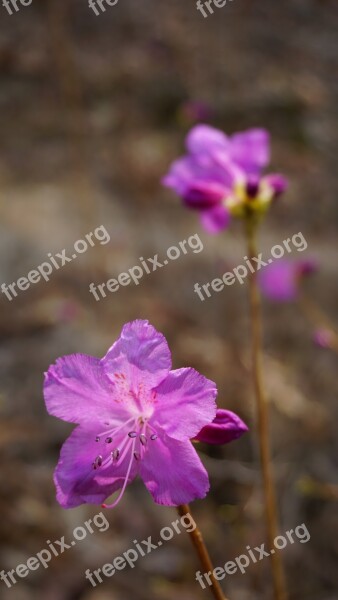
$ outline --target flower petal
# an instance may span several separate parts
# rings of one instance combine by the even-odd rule
[[[144,457],[139,466],[141,477],[156,503],[169,506],[178,506],[206,496],[210,486],[208,475],[197,453],[190,442],[182,442],[169,438],[164,432],[153,442],[154,446]]]
[[[277,262],[266,266],[264,270],[260,271],[258,279],[261,290],[264,296],[275,301],[290,301],[295,300],[298,294],[298,280],[296,263],[288,260],[280,260]]]
[[[108,456],[113,448],[102,450],[102,446],[95,442],[95,437],[98,431],[97,427],[85,428],[78,425],[66,441],[61,449],[60,458],[54,474],[54,480],[57,490],[57,500],[65,508],[71,508],[85,503],[100,504],[114,492],[122,488],[130,459],[129,452],[118,464],[110,462],[108,467],[103,466],[94,470],[92,464],[96,457],[101,453],[103,459]],[[129,485],[137,474],[138,464],[134,460],[128,480]]]
[[[230,155],[233,161],[240,165],[243,169],[249,173],[259,172],[269,163],[270,157],[269,133],[264,129],[250,129],[246,131],[232,135],[230,139],[231,146]]]
[[[286,178],[280,174],[271,174],[263,178],[263,181],[266,182],[273,192],[273,197],[275,198],[282,194],[287,188],[288,186],[288,182]]]
[[[167,174],[162,180],[162,184],[174,190],[180,196],[184,196],[188,189],[195,185],[209,183],[218,184],[223,187],[231,188],[233,182],[238,170],[230,160],[224,156],[224,152],[220,152],[215,151],[213,157],[206,154],[200,155],[182,157],[173,162]]]
[[[204,425],[211,423],[216,414],[216,406],[215,399],[217,395],[216,385],[213,381],[209,380],[192,368],[183,368],[169,372],[168,376],[156,389],[156,410],[151,424],[157,429],[158,425],[170,437],[183,441],[195,437]]]
[[[228,210],[224,206],[220,205],[207,210],[201,211],[200,220],[204,230],[211,234],[216,234],[225,229],[229,226],[231,218]]]
[[[314,343],[318,346],[325,349],[335,348],[336,336],[334,332],[328,329],[321,328],[314,331],[313,336]]]
[[[292,301],[296,299],[299,293],[299,289],[303,279],[308,276],[316,272],[318,268],[318,264],[314,259],[300,260],[279,259],[278,262],[267,265],[259,274],[258,281],[263,295],[268,298],[275,301]]]
[[[229,146],[229,141],[226,135],[221,131],[213,127],[203,124],[199,124],[192,128],[186,138],[186,147],[192,154],[209,153],[216,149],[220,149],[227,150]]]
[[[115,406],[118,413],[122,410],[117,403],[113,403],[114,393],[114,386],[105,373],[99,359],[83,354],[73,354],[58,359],[55,364],[51,365],[45,375],[44,394],[47,411],[52,415],[69,422],[79,423],[109,419],[114,418]]]
[[[242,420],[234,413],[230,411],[218,408],[216,416],[212,423],[205,426],[194,439],[209,444],[225,444],[237,439],[247,432],[248,428]]]
[[[174,161],[170,167],[169,172],[162,179],[162,183],[163,185],[172,189],[179,195],[183,195],[186,190],[196,179],[199,175],[199,170],[194,160],[188,156],[184,156]]]
[[[107,375],[112,379],[114,379],[121,374],[125,376],[130,388],[131,393],[142,395],[143,390],[150,390],[161,382],[166,376],[170,370],[171,366],[171,354],[166,340],[163,334],[159,333],[147,320],[136,320],[123,326],[120,338],[113,344],[101,362]]]
[[[190,185],[183,195],[183,201],[188,207],[199,210],[207,209],[219,204],[219,203],[225,195],[225,189],[223,185],[213,181],[197,181]]]

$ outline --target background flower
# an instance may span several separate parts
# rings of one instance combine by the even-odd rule
[[[202,225],[208,233],[216,233],[228,227],[231,216],[244,217],[247,209],[264,212],[274,198],[281,194],[286,187],[286,178],[276,174],[262,177],[261,172],[268,165],[270,157],[270,144],[268,131],[261,129],[251,129],[228,136],[221,131],[207,125],[196,125],[188,134],[186,140],[187,155],[175,161],[162,181],[164,185],[172,189],[179,195],[186,206],[199,212]]]
[[[314,272],[317,268],[316,263],[311,260],[295,260],[281,259],[268,265],[258,273],[258,279],[261,290],[265,297],[271,300],[283,302],[289,301],[293,301],[297,298],[302,280],[308,275]]]

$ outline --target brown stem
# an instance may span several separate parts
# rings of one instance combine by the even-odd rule
[[[249,281],[250,307],[252,335],[252,370],[256,403],[258,427],[260,456],[265,502],[267,533],[270,550],[274,548],[274,541],[278,533],[278,523],[276,498],[270,452],[269,435],[269,419],[267,402],[264,389],[262,373],[262,326],[260,293],[257,282],[257,271],[250,272]],[[279,553],[270,554],[272,571],[275,600],[287,600],[287,594],[283,567]],[[246,231],[249,259],[258,255],[256,241],[256,223],[248,217]]]
[[[190,533],[191,541],[195,548],[200,560],[205,573],[209,572],[212,583],[211,590],[216,600],[228,600],[224,595],[219,582],[215,578],[213,574],[214,567],[211,561],[208,551],[206,547],[201,533],[197,526],[196,526],[194,530],[189,532]],[[192,517],[189,505],[181,505],[177,507],[178,513],[181,517],[188,514],[191,519],[195,522]]]

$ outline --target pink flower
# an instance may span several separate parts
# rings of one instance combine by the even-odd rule
[[[228,421],[216,408],[217,385],[191,368],[171,369],[171,354],[164,336],[146,321],[136,320],[124,326],[120,337],[101,360],[87,355],[77,354],[59,358],[46,374],[44,392],[47,409],[50,414],[78,425],[63,446],[54,477],[59,503],[67,509],[85,503],[100,504],[113,493],[120,490],[117,499],[108,507],[115,507],[122,497],[127,485],[139,474],[157,504],[180,505],[205,496],[209,489],[209,477],[190,440],[201,437],[212,443],[225,443],[240,436],[247,428],[241,420],[230,412]]]
[[[322,328],[315,330],[313,338],[316,345],[322,348],[328,349],[334,347],[336,339],[336,336],[334,332],[328,329]]]
[[[298,295],[300,284],[304,277],[314,272],[317,267],[315,262],[311,260],[303,260],[293,261],[286,259],[281,259],[276,262],[270,264],[265,267],[259,273],[259,280],[260,288],[264,296],[271,300],[283,302],[288,301],[292,301],[296,299]]]
[[[186,139],[187,155],[175,161],[162,181],[164,185],[175,190],[186,206],[199,212],[203,227],[210,233],[216,233],[228,227],[231,216],[244,217],[248,211],[263,212],[267,209],[273,199],[282,193],[286,187],[286,179],[280,175],[276,174],[263,177],[261,173],[270,160],[269,135],[265,129],[253,129],[235,134],[228,137],[221,131],[207,125],[197,125],[191,130]]]

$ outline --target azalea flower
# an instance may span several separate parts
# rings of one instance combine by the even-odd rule
[[[44,393],[48,412],[62,420],[78,424],[63,446],[54,477],[59,503],[67,509],[85,503],[100,504],[113,493],[120,490],[117,498],[109,507],[115,507],[122,497],[127,486],[139,474],[156,503],[175,506],[205,497],[209,489],[208,475],[191,441],[200,439],[209,443],[226,443],[248,431],[246,426],[235,414],[222,410],[217,411],[215,400],[217,393],[216,385],[192,368],[171,369],[171,354],[164,336],[145,320],[137,320],[124,325],[120,337],[101,360],[84,354],[76,354],[60,358],[49,369],[45,376]]]
[[[182,198],[184,205],[199,212],[202,225],[208,233],[216,233],[228,227],[232,216],[243,218],[249,213],[254,212],[260,214],[265,212],[273,200],[286,189],[286,179],[277,173],[262,177],[262,170],[268,165],[270,158],[269,133],[263,129],[252,129],[229,136],[221,131],[207,125],[198,125],[191,129],[186,139],[187,155],[176,160],[171,166],[167,175],[163,178],[162,183],[176,192]]]
[[[264,296],[271,300],[282,302],[293,301],[298,297],[301,283],[306,276],[314,272],[317,268],[316,262],[309,260],[302,260],[294,261],[282,259],[277,262],[272,263],[259,272],[258,281],[262,292]]]
[[[328,329],[322,328],[315,330],[313,337],[315,344],[320,347],[326,349],[334,347],[335,343],[337,340],[337,338],[334,332]]]

